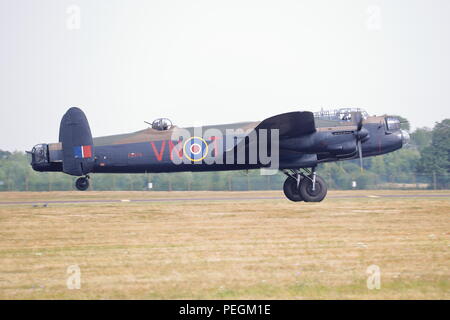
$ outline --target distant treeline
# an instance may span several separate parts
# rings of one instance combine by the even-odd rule
[[[331,189],[351,189],[354,180],[358,189],[383,188],[450,188],[450,119],[446,119],[441,122],[437,123],[433,129],[419,128],[412,132],[410,145],[398,151],[386,155],[368,158],[364,158],[364,171],[361,172],[357,161],[345,161],[333,163],[323,164],[318,167],[318,174],[324,177]],[[258,169],[246,172],[241,171],[192,173],[136,174],[91,174],[91,185],[93,190],[147,190],[148,184],[152,183],[152,190],[260,190],[281,189],[285,176],[281,173],[271,176],[261,176]],[[0,191],[42,191],[73,190],[75,178],[61,173],[40,173],[33,171],[29,164],[30,160],[28,155],[23,152],[0,151]],[[408,129],[408,125],[406,121],[403,125]]]

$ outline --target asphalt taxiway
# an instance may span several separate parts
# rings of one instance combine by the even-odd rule
[[[79,204],[102,203],[118,203],[129,202],[133,203],[156,202],[172,202],[189,201],[193,202],[204,201],[242,201],[265,200],[280,200],[286,198],[282,196],[256,196],[252,197],[211,197],[195,198],[197,197],[189,198],[166,198],[132,199],[91,199],[69,200],[50,200],[16,201],[0,201],[0,205],[24,205],[47,204]],[[379,195],[381,194],[373,195],[369,193],[366,195],[331,195],[327,196],[327,199],[352,199],[375,198],[418,198],[416,197],[425,198],[450,198],[450,194],[444,194],[440,193],[434,194],[399,194]]]

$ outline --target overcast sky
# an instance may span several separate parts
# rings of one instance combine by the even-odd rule
[[[317,110],[349,106],[363,107],[371,114],[399,114],[409,119],[413,127],[433,126],[434,122],[450,117],[450,0],[333,1],[193,0],[170,1],[54,0],[0,0],[0,150],[28,150],[39,142],[57,142],[60,119],[67,108],[74,106],[82,108],[88,116],[94,137],[145,129],[144,120],[150,121],[159,117],[169,117],[176,125],[184,126],[258,120],[280,113],[296,110]]]

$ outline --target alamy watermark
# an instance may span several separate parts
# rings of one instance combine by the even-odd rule
[[[381,287],[381,270],[379,266],[377,265],[371,265],[366,269],[366,273],[370,275],[369,276],[366,281],[368,290],[372,290],[377,289],[378,291]]]
[[[373,31],[378,31],[382,29],[382,16],[381,7],[378,5],[371,5],[367,7],[366,11],[367,15],[366,26],[368,30]]]
[[[69,265],[67,269],[67,274],[69,275],[66,281],[67,288],[70,290],[79,289],[81,288],[81,270],[79,266],[77,265]]]
[[[69,30],[79,30],[81,27],[81,10],[79,6],[77,5],[71,5],[66,8],[66,15],[67,13],[66,22],[66,28]]]
[[[263,168],[261,175],[271,175],[276,173],[279,167],[279,129],[265,129],[253,130],[246,132],[241,129],[226,129],[225,132],[215,128],[209,128],[203,132],[203,128],[199,127],[190,131],[186,129],[179,129],[174,131],[169,142],[170,158],[173,163],[177,165],[185,164],[228,165],[254,165]]]

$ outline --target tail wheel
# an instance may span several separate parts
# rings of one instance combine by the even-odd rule
[[[286,197],[290,200],[296,202],[303,201],[303,199],[299,191],[299,189],[297,186],[297,180],[291,177],[288,177],[285,181],[283,186],[283,190]]]
[[[81,191],[84,191],[88,189],[89,187],[89,179],[85,177],[81,177],[76,180],[76,188]]]
[[[327,193],[327,186],[324,180],[320,176],[316,176],[315,186],[313,191],[313,183],[311,179],[307,178],[302,179],[302,183],[300,185],[300,194],[302,198],[303,198],[305,202],[318,202],[322,201],[325,197]]]

